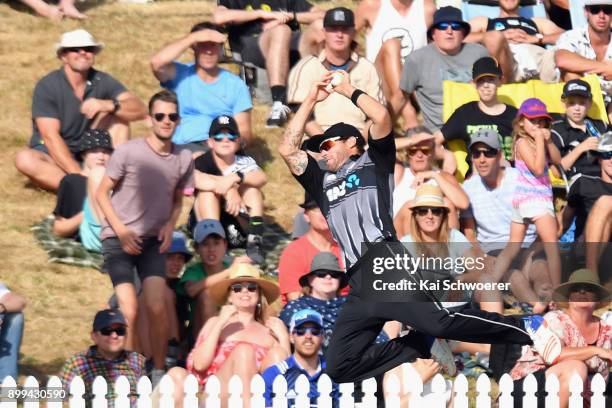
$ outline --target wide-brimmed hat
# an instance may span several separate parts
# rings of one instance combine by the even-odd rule
[[[96,41],[92,34],[83,29],[75,30],[63,33],[61,37],[59,42],[55,44],[55,49],[57,54],[59,55],[63,49],[69,48],[80,47],[95,47],[97,48],[96,52],[98,52],[104,47],[103,43]]]
[[[464,36],[467,36],[470,32],[471,28],[470,24],[464,21],[462,15],[461,10],[455,7],[449,6],[445,6],[435,11],[432,25],[428,28],[427,33],[428,38],[431,38],[434,28],[440,23],[450,23],[454,22],[459,23],[462,27],[464,31]]]
[[[450,207],[446,204],[442,190],[437,186],[429,184],[422,184],[416,191],[415,198],[408,203],[408,208],[412,209],[418,207],[436,207],[445,208],[450,211]]]
[[[344,288],[348,283],[348,276],[340,266],[337,256],[330,252],[321,252],[314,256],[310,266],[310,270],[299,278],[299,282],[302,287],[306,287],[309,286],[308,277],[312,275],[315,272],[320,270],[338,272],[340,281],[339,289]]]
[[[608,290],[605,287],[601,285],[597,274],[589,269],[584,268],[574,271],[569,277],[568,281],[558,286],[553,293],[553,300],[559,302],[567,302],[572,289],[577,285],[585,285],[590,287],[597,296],[597,301],[601,302],[605,302],[609,300],[610,294]]]
[[[234,264],[230,269],[228,279],[218,283],[209,288],[209,294],[214,303],[221,305],[225,303],[230,286],[235,283],[242,282],[252,282],[257,283],[261,290],[263,295],[269,303],[273,302],[280,296],[280,290],[277,284],[268,280],[261,278],[261,271],[256,267],[247,263]]]

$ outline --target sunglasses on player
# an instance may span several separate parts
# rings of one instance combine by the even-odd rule
[[[109,336],[114,332],[119,336],[125,336],[127,331],[126,327],[122,326],[118,326],[120,327],[106,327],[101,329],[100,332],[103,336]]]
[[[493,158],[497,156],[498,152],[498,150],[494,149],[490,148],[492,149],[481,149],[473,150],[471,151],[471,155],[473,159],[479,159],[483,153],[486,158]]]
[[[309,333],[313,336],[317,337],[321,335],[322,333],[322,329],[318,327],[299,327],[294,329],[292,333],[298,336],[303,336],[307,333]]]
[[[446,212],[445,208],[439,207],[417,207],[413,209],[413,211],[417,216],[427,216],[430,211],[432,215],[437,216],[441,216]]]
[[[249,283],[240,283],[232,284],[230,287],[231,291],[235,293],[241,293],[243,289],[247,289],[248,291],[252,293],[257,291],[258,287],[257,283],[251,282],[247,282]]]
[[[338,136],[339,137],[334,137],[326,140],[321,143],[319,147],[319,152],[327,151],[334,147],[338,142],[338,141],[342,140],[342,137]]]
[[[171,122],[176,122],[178,121],[180,117],[178,113],[172,113],[168,114],[162,113],[155,113],[153,116],[156,121],[159,122],[163,121],[167,116]]]
[[[232,134],[228,133],[221,133],[214,135],[213,138],[216,141],[221,141],[226,138],[230,141],[236,141],[239,137],[239,135]]]

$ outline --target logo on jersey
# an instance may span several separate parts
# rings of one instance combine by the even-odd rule
[[[349,175],[346,182],[346,187],[349,189],[353,189],[351,188],[355,187],[359,186],[360,182],[360,181],[359,177],[355,174],[350,174],[352,175]]]
[[[324,191],[330,203],[333,202],[339,198],[344,196],[352,189],[358,187],[361,181],[355,173],[351,174],[343,181],[338,185],[329,188]]]
[[[396,38],[400,39],[400,53],[401,57],[405,59],[414,49],[414,42],[411,36],[409,31],[400,27],[392,28],[388,30],[383,34],[382,39],[383,43],[390,39]]]
[[[496,22],[494,26],[494,29],[497,31],[504,31],[505,29],[505,25],[501,22]]]

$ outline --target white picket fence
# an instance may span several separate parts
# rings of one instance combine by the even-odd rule
[[[499,397],[491,396],[491,381],[484,373],[477,379],[475,400],[470,404],[468,396],[468,381],[464,375],[460,374],[454,379],[452,392],[454,408],[467,408],[472,405],[478,408],[491,408],[494,403],[500,408],[511,408],[514,404],[512,395],[513,381],[507,373],[499,381]],[[400,408],[400,397],[406,393],[411,393],[409,405],[413,407],[441,408],[446,407],[447,395],[447,385],[445,379],[439,374],[433,378],[426,395],[422,395],[423,385],[418,377],[406,381],[404,390],[400,390],[400,383],[397,377],[390,378],[387,384],[385,407],[390,408]],[[213,376],[207,381],[205,389],[198,399],[198,382],[191,374],[185,381],[183,405],[188,408],[198,408],[199,401],[204,402],[207,408],[217,408],[221,406],[219,380]],[[155,405],[161,408],[174,408],[173,396],[174,385],[170,376],[164,376],[159,385],[159,395],[152,398],[152,390],[151,383],[147,377],[142,377],[137,384],[138,399],[136,407],[151,408],[155,399]],[[377,386],[374,378],[362,382],[362,391],[365,395],[360,404],[355,404],[353,395],[354,383],[340,384],[339,408],[345,408],[359,406],[363,408],[374,408],[378,405],[375,395]],[[41,399],[36,401],[12,400],[6,399],[8,391],[16,389],[16,381],[11,377],[7,377],[1,385],[1,397],[0,408],[15,408],[22,403],[24,408],[37,408],[42,401],[48,408],[61,408],[64,404],[59,400]],[[122,376],[118,378],[114,385],[115,394],[114,407],[119,408],[130,408],[130,386],[127,378]],[[591,408],[605,408],[605,382],[602,376],[597,373],[591,382]],[[70,383],[68,402],[69,408],[82,408],[86,406],[83,396],[85,389],[83,381],[79,376]],[[108,408],[108,403],[106,397],[109,385],[102,377],[96,377],[92,388],[94,396],[92,403],[92,408]],[[295,408],[310,408],[310,401],[308,394],[310,387],[307,377],[303,375],[298,378],[295,388],[296,395]],[[255,408],[265,408],[264,394],[265,386],[261,376],[257,375],[251,381],[251,396],[250,407]],[[273,408],[287,407],[287,384],[283,376],[278,376],[273,383],[274,394]],[[580,408],[584,407],[582,395],[583,387],[581,379],[576,375],[570,382],[569,408]],[[523,406],[528,408],[537,407],[536,391],[538,386],[535,379],[531,374],[524,382]],[[318,407],[332,407],[331,395],[332,383],[327,375],[322,375],[318,382],[318,388],[322,395],[318,399]],[[242,383],[238,377],[234,376],[229,383],[230,394],[228,404],[228,408],[242,408]],[[556,376],[550,376],[546,382],[546,408],[559,407],[558,394],[559,382]],[[59,390],[62,384],[58,377],[52,376],[40,390]],[[39,390],[39,384],[35,377],[26,377],[22,390]]]

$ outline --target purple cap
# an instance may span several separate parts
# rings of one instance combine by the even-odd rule
[[[526,117],[530,119],[541,118],[546,118],[552,121],[552,117],[548,113],[546,105],[542,101],[537,98],[529,98],[522,103],[518,111],[518,117],[522,116]]]

